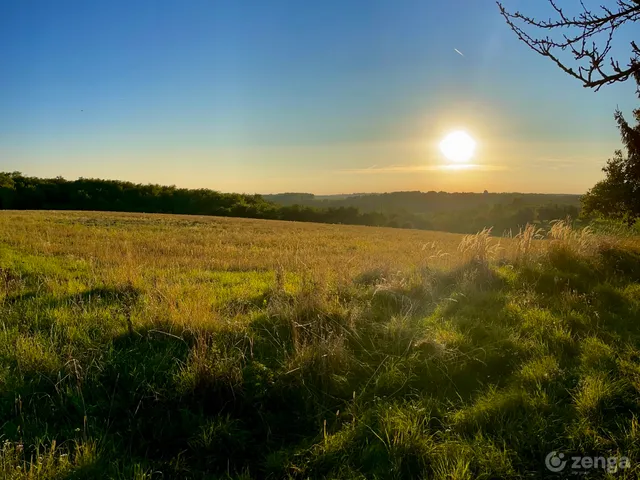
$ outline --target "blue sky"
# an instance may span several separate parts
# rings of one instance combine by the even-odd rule
[[[2,1],[0,15],[0,171],[17,170],[35,176],[97,177],[247,192],[311,191],[318,194],[404,190],[583,192],[601,177],[600,167],[621,143],[611,115],[618,104],[627,113],[634,105],[634,89],[631,83],[591,92],[516,40],[491,0],[449,0],[441,3],[424,0],[354,0],[307,2],[289,0],[91,1]],[[466,129],[479,142],[474,169],[455,171],[444,169],[437,145],[442,136],[453,129]],[[506,5],[548,17],[542,2],[505,1]]]

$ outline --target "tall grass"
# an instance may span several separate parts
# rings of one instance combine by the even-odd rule
[[[458,247],[458,250],[467,261],[475,262],[479,264],[486,265],[501,249],[500,245],[491,235],[492,228],[484,228],[483,230],[474,235],[465,235],[462,239]]]
[[[535,242],[544,238],[544,231],[542,228],[538,228],[534,225],[530,224],[526,224],[525,227],[520,229],[519,233],[515,237],[516,243],[516,258],[520,260],[528,260],[532,254]]]
[[[632,466],[615,474],[620,478],[637,478],[640,453],[638,361],[640,357],[640,247],[629,239],[622,241],[572,227],[569,220],[554,223],[547,234],[528,224],[512,239],[496,239],[488,228],[472,236],[367,228],[172,216],[9,212],[0,218],[0,299],[0,420],[3,445],[0,455],[0,474],[7,478],[529,478],[545,478],[544,456],[552,451],[600,456],[629,456]]]

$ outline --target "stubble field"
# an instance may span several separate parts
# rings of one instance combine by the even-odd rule
[[[407,230],[207,217],[79,212],[4,212],[0,213],[0,474],[7,478],[526,478],[546,476],[545,456],[552,451],[615,459],[617,469],[586,468],[578,472],[594,478],[636,478],[640,471],[640,424],[640,255],[637,241],[577,232],[561,222],[546,238],[534,230],[512,239]]]

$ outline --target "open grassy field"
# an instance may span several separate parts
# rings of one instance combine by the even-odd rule
[[[79,212],[4,212],[0,212],[0,479],[135,478],[425,478],[444,479],[566,477],[579,472],[589,478],[639,478],[640,463],[640,242],[573,231],[561,222],[543,239],[533,231],[512,239],[407,230],[207,217]],[[586,465],[554,474],[545,467],[545,457],[552,451],[607,459],[607,469]]]

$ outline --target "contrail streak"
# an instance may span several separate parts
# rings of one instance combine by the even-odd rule
[[[454,47],[454,51],[458,53],[460,55],[464,57],[465,56],[462,52],[455,48]]]

